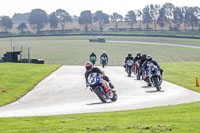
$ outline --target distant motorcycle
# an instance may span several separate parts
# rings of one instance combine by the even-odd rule
[[[90,60],[94,65],[96,61],[96,57],[95,56],[91,56],[89,60]]]
[[[132,71],[133,73],[133,68],[134,64],[133,60],[127,60],[126,65],[126,72],[128,73],[128,77],[131,77]]]
[[[155,65],[151,63],[148,68],[148,74],[146,78],[145,78],[147,83],[148,83],[149,86],[154,85],[152,86],[156,87],[157,91],[160,91],[161,87],[162,80],[162,76],[159,70]]]
[[[139,64],[139,61],[136,61],[134,69],[134,73],[136,76],[137,80],[140,80],[141,75],[142,77],[142,72],[141,68]]]
[[[91,91],[95,92],[95,93],[103,103],[107,102],[107,100],[116,101],[117,99],[117,94],[115,90],[111,90],[107,82],[100,76],[99,76],[95,73],[91,73],[88,78],[88,83],[89,81]]]
[[[107,58],[102,56],[101,59],[101,63],[103,68],[107,65],[108,61],[108,59]]]

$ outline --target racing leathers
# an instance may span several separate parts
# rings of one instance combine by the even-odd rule
[[[114,87],[112,83],[110,81],[108,77],[108,76],[105,75],[104,72],[102,72],[99,68],[95,67],[92,67],[94,68],[90,71],[86,71],[85,73],[86,85],[87,87],[89,85],[88,80],[88,78],[89,74],[93,73],[97,73],[98,77],[100,75],[102,75],[102,78],[109,83],[110,88],[113,89]]]
[[[157,65],[157,67],[161,73],[162,76],[163,70],[164,69],[161,69],[157,62],[152,60],[153,61],[147,62],[149,61],[145,61],[142,66],[142,71],[146,73],[147,73],[148,65],[148,63],[153,63],[156,67]]]

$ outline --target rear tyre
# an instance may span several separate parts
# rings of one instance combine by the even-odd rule
[[[111,101],[114,101],[112,102],[117,101],[118,96],[117,95],[116,91],[112,91],[113,93],[113,98],[111,98]]]

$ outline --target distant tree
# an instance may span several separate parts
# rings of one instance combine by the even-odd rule
[[[186,11],[185,15],[185,19],[186,23],[192,26],[192,30],[194,30],[195,23],[196,25],[198,22],[198,17],[197,16],[198,12],[198,8],[196,7],[189,7]]]
[[[187,30],[186,26],[187,28],[187,20],[186,13],[188,9],[188,8],[189,7],[186,6],[182,7],[183,20],[184,26],[184,28],[185,32]]]
[[[99,27],[100,31],[104,31],[103,30],[104,25],[109,23],[109,15],[106,15],[108,14],[101,12],[103,11],[99,11],[95,12],[95,13],[93,17],[93,21],[96,22],[100,23],[99,24]]]
[[[157,20],[157,25],[158,23],[161,28],[162,26],[162,30],[163,32],[163,27],[164,27],[167,20],[166,14],[165,13],[165,9],[163,8],[162,7],[159,11],[159,16]]]
[[[13,23],[18,23],[19,24],[25,22],[23,23],[28,23],[29,13],[16,13],[14,14],[12,19]]]
[[[123,20],[123,16],[117,13],[113,13],[110,17],[111,17],[111,22],[113,22],[116,32],[118,29],[118,23]]]
[[[56,15],[56,12],[54,12],[50,14],[49,17],[50,28],[54,30],[55,32],[56,27],[57,29],[58,23],[58,19]]]
[[[156,27],[156,23],[159,15],[160,5],[155,5],[151,4],[150,7],[150,13],[153,20],[154,25],[154,29],[157,30]]]
[[[0,26],[3,27],[4,31],[7,33],[9,29],[10,29],[14,26],[13,25],[12,19],[7,16],[2,16],[0,19]]]
[[[82,11],[79,18],[78,17],[78,21],[80,25],[84,25],[84,28],[87,33],[88,31],[89,24],[92,24],[92,15],[90,10],[85,10],[87,11]]]
[[[38,34],[40,31],[40,29],[42,29],[48,21],[48,17],[45,11],[41,9],[33,9],[30,14],[28,20],[29,24],[35,29],[36,27]]]
[[[137,19],[139,22],[139,28],[142,29],[141,22],[142,22],[142,18],[143,14],[141,10],[137,10],[136,12],[138,12],[136,14],[138,19]]]
[[[66,24],[66,23],[71,22],[72,22],[72,19],[70,15],[69,16],[69,12],[68,14],[65,10],[61,9],[57,9],[59,10],[56,10],[56,15],[60,24],[61,24],[62,30],[63,32]]]
[[[24,33],[24,29],[27,29],[27,27],[25,23],[23,23],[19,24],[20,25],[16,28],[22,33]]]
[[[169,30],[171,30],[171,23],[173,19],[173,13],[175,9],[175,6],[171,3],[166,3],[163,5],[164,11],[165,9],[165,14],[167,18],[167,21],[169,25]]]
[[[173,13],[173,17],[174,17],[173,21],[176,26],[177,30],[179,30],[180,26],[183,22],[184,19],[182,9],[178,7],[176,7]]]
[[[136,22],[137,23],[136,15],[134,11],[131,10],[130,12],[129,10],[125,17],[125,21],[131,26],[131,31],[133,31],[133,26]]]
[[[146,6],[143,10],[143,23],[146,24],[146,30],[148,31],[149,30],[149,26],[152,22],[153,21],[150,11],[150,6]]]

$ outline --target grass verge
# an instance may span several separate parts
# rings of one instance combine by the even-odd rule
[[[57,132],[62,133],[87,133],[85,132],[98,133],[100,132],[105,133],[164,133],[168,132],[173,133],[200,133],[200,102],[195,102],[197,103],[183,104],[174,106],[160,107],[146,109],[142,109],[126,111],[99,113],[84,114],[66,115],[55,116],[33,117],[11,118],[0,118],[0,132],[5,133],[25,133],[29,132],[40,133],[49,132],[53,133]],[[200,63],[164,63],[160,65],[164,68],[164,79],[169,80],[170,78],[173,83],[179,84],[183,86],[188,85],[187,87],[193,89],[194,85],[189,79],[193,77],[198,73],[198,75],[200,71],[198,70]],[[195,89],[200,89],[199,87]],[[184,78],[187,77],[187,79]]]
[[[200,63],[198,62],[183,62],[181,63],[162,63],[160,64],[163,69],[164,69],[164,73],[163,76],[164,80],[168,81],[192,90],[198,92],[200,92],[200,87],[196,87],[196,78],[197,76],[200,80]]]
[[[0,106],[10,103],[17,100],[28,92],[36,85],[45,77],[55,70],[59,67],[59,65],[55,65],[39,64],[31,64],[11,63],[1,63],[0,66],[0,76],[1,74],[0,83]]]

